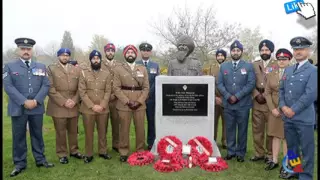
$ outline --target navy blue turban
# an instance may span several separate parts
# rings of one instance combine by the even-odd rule
[[[57,55],[58,56],[62,55],[63,53],[67,53],[70,57],[71,53],[70,49],[66,48],[62,48],[58,50]]]
[[[98,56],[100,59],[100,61],[102,57],[100,52],[96,50],[94,50],[90,53],[89,58],[90,61],[94,56]]]

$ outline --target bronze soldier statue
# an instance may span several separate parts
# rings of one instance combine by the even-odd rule
[[[169,62],[168,71],[168,76],[201,76],[202,74],[202,66],[199,60],[194,58],[189,57],[189,56],[193,51],[195,47],[194,41],[191,37],[184,35],[182,35],[178,40],[177,46],[178,50],[176,59],[172,60]]]

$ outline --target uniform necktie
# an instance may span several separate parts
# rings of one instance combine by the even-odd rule
[[[145,67],[147,67],[147,62],[145,60],[144,63]]]
[[[283,75],[284,70],[282,69],[280,69],[280,75],[279,73],[280,77],[279,78],[281,79]]]
[[[233,63],[233,68],[236,69],[237,65],[237,63]]]
[[[299,63],[296,63],[296,68],[295,66],[294,72],[298,69]]]
[[[29,65],[29,61],[25,61],[26,66],[29,68],[30,66]]]

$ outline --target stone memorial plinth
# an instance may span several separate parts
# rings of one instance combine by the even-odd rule
[[[156,76],[156,109],[155,113],[156,135],[156,139],[151,151],[153,154],[157,155],[157,143],[162,137],[170,135],[177,136],[185,145],[191,139],[197,136],[204,136],[212,142],[213,146],[213,156],[221,156],[218,148],[214,140],[214,111],[215,89],[215,80],[213,76]]]

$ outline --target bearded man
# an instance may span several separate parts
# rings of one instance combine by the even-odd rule
[[[193,51],[195,47],[194,41],[191,37],[184,35],[182,35],[178,40],[177,46],[178,50],[176,59],[170,61],[168,67],[168,71],[167,75],[170,76],[201,76],[202,74],[202,66],[199,60],[194,59],[189,57],[190,55]]]
[[[118,99],[116,105],[118,112],[120,120],[120,130],[119,128],[120,140],[119,146],[120,160],[122,162],[126,162],[129,154],[130,148],[129,141],[130,143],[130,129],[131,119],[133,115],[133,119],[135,127],[136,143],[136,151],[140,152],[144,151],[145,141],[145,134],[144,123],[146,111],[146,100],[148,96],[149,92],[149,87],[148,72],[144,65],[139,64],[135,63],[138,53],[138,51],[136,47],[132,45],[129,45],[124,48],[123,53],[124,57],[126,61],[122,66],[116,66],[114,71],[113,90],[115,95]]]

